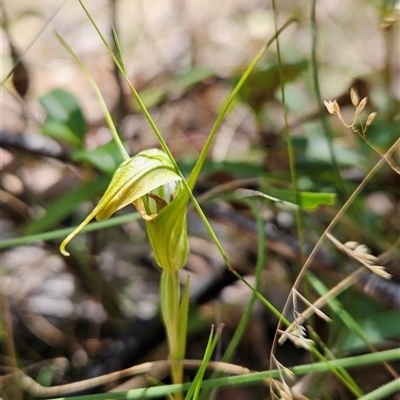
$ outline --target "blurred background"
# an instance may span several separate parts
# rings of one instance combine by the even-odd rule
[[[336,204],[303,212],[303,245],[299,244],[294,212],[260,198],[255,204],[264,220],[266,256],[262,276],[261,293],[281,311],[302,265],[301,250],[308,254],[340,208],[382,157],[364,140],[321,107],[323,100],[338,100],[345,120],[351,122],[355,113],[348,92],[353,86],[362,98],[368,95],[368,103],[361,119],[364,123],[369,113],[378,112],[367,133],[368,140],[385,153],[399,137],[400,68],[399,63],[399,1],[346,1],[316,2],[314,26],[311,1],[280,1],[275,15],[270,1],[166,1],[88,0],[83,2],[104,36],[112,43],[112,25],[117,31],[126,70],[183,171],[188,176],[227,96],[264,43],[275,34],[275,16],[279,27],[290,18],[297,18],[280,36],[281,67],[279,71],[276,43],[270,47],[237,97],[217,136],[195,191],[234,267],[253,284],[257,255],[257,223],[249,206],[234,199],[234,190],[245,186],[290,201],[291,176],[286,131],[293,140],[297,185],[302,191],[336,193]],[[167,355],[158,309],[159,272],[154,265],[143,223],[131,215],[135,208],[122,210],[118,215],[127,217],[122,224],[78,236],[70,246],[71,258],[62,258],[57,247],[65,235],[54,233],[48,241],[43,234],[78,225],[98,201],[121,159],[89,81],[56,37],[56,32],[69,44],[94,76],[130,155],[159,144],[113,64],[101,40],[77,1],[1,1],[1,136],[0,140],[2,345],[1,364],[3,399],[29,399],[35,396],[15,381],[12,372],[17,366],[44,386],[60,385],[127,368],[143,361],[165,359]],[[386,164],[372,178],[341,219],[333,234],[343,243],[350,240],[365,244],[394,277],[389,281],[366,272],[356,285],[339,296],[344,308],[359,322],[371,343],[381,349],[398,346],[400,331],[399,176]],[[187,357],[201,359],[212,323],[226,323],[216,360],[228,345],[252,293],[229,273],[195,211],[189,210],[189,229],[192,254],[181,278],[191,275],[193,304]],[[246,332],[231,362],[256,370],[267,370],[277,319],[256,301]],[[358,267],[328,242],[312,263],[311,271],[330,289]],[[309,322],[336,357],[369,351],[334,314],[334,323]],[[329,375],[314,377],[325,385],[308,385],[305,394],[311,398],[346,399],[354,397]],[[260,386],[218,390],[213,398],[262,399],[269,397],[269,388]],[[372,372],[354,372],[354,378],[366,393],[392,378],[382,366]],[[309,354],[287,343],[275,351],[284,366],[310,362]],[[309,283],[299,288],[311,302],[319,296]],[[11,241],[27,235],[37,235],[35,240]],[[84,393],[112,390],[108,387],[89,389]],[[155,378],[166,379],[165,369]],[[280,89],[285,83],[285,104]],[[144,384],[130,381],[128,388]]]

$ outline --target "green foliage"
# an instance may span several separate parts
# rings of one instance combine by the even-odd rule
[[[28,235],[7,239],[0,241],[0,249],[4,249],[19,246],[21,246],[43,241],[50,241],[62,238],[71,233],[78,227],[75,226],[72,227],[53,230],[46,232],[41,232],[36,234]],[[139,213],[135,212],[111,218],[108,220],[93,222],[82,229],[82,232],[93,232],[119,226],[129,222],[139,220],[141,217]]]
[[[299,204],[296,204],[293,192],[292,190],[286,189],[277,188],[270,185],[261,183],[262,188],[264,193],[268,194],[269,197],[275,198],[274,201],[279,202],[290,204],[294,206],[299,206],[303,210],[310,211],[315,210],[319,207],[324,205],[329,206],[334,206],[336,199],[336,195],[333,193],[325,193],[307,192],[303,191],[299,192]]]
[[[100,176],[89,183],[85,182],[48,206],[46,214],[28,226],[25,237],[1,241],[2,248],[39,240],[54,239],[66,234],[66,230],[43,233],[54,228],[65,218],[72,214],[75,207],[105,191],[99,203],[83,222],[71,232],[61,245],[61,251],[66,255],[65,245],[79,232],[101,229],[137,219],[144,218],[155,260],[162,270],[161,291],[161,308],[168,339],[170,361],[184,360],[189,306],[189,280],[181,291],[178,271],[185,266],[189,255],[189,245],[187,229],[187,204],[192,202],[230,271],[251,290],[251,295],[232,341],[223,357],[226,362],[233,355],[244,333],[257,298],[279,321],[276,339],[290,323],[286,317],[291,295],[283,311],[273,306],[261,290],[264,268],[271,259],[265,256],[266,243],[264,214],[265,202],[247,198],[254,196],[294,210],[297,218],[297,239],[293,229],[290,234],[299,244],[300,252],[289,260],[297,262],[293,272],[301,271],[294,282],[291,294],[300,293],[297,289],[304,275],[321,297],[330,290],[307,270],[323,243],[340,219],[346,222],[344,236],[367,237],[375,246],[374,252],[386,249],[388,234],[385,230],[388,224],[377,214],[371,215],[363,190],[373,176],[386,162],[386,150],[390,147],[390,156],[395,150],[393,143],[398,137],[398,124],[377,119],[365,136],[367,124],[360,118],[360,128],[354,123],[346,126],[359,134],[356,143],[338,136],[330,127],[324,114],[319,86],[319,63],[316,53],[316,21],[314,0],[311,21],[313,31],[312,58],[314,88],[320,112],[307,117],[301,123],[301,135],[292,137],[284,84],[296,81],[308,68],[309,60],[283,64],[277,42],[278,65],[255,68],[267,49],[294,20],[290,20],[281,28],[275,27],[276,33],[254,58],[242,75],[233,77],[234,89],[223,104],[198,158],[176,160],[147,109],[178,97],[190,91],[196,84],[214,76],[213,71],[192,64],[183,72],[144,88],[139,96],[127,73],[117,33],[113,28],[114,49],[109,45],[83,4],[79,1],[133,95],[132,108],[146,117],[162,148],[143,151],[133,157],[129,157],[98,86],[89,71],[62,38],[57,37],[87,76],[98,98],[114,140],[93,150],[83,148],[88,125],[77,100],[69,92],[57,89],[40,98],[40,103],[48,115],[42,132],[67,145],[69,159],[93,174],[100,171]],[[375,362],[399,360],[399,351],[374,353],[374,347],[400,335],[400,327],[392,322],[398,314],[386,306],[346,287],[347,293],[327,299],[323,306],[329,309],[332,321],[328,328],[328,344],[323,343],[316,332],[313,338],[318,341],[318,348],[309,338],[307,350],[321,362],[291,368],[298,376],[308,373],[331,372],[356,396],[363,395],[358,383],[345,368]],[[213,201],[228,201],[236,212],[245,202],[245,213],[250,208],[257,221],[258,241],[255,283],[251,284],[236,272],[209,222],[192,192],[201,173],[224,172],[227,184],[217,195],[212,191]],[[285,135],[275,134],[280,146],[286,146],[284,168],[275,171],[265,168],[266,158],[275,148],[265,150],[259,143],[252,143],[246,159],[217,162],[207,159],[212,143],[225,117],[235,102],[236,95],[254,111],[258,133],[263,134],[261,114],[266,103],[278,98],[283,103]],[[200,389],[232,384],[247,384],[272,379],[285,379],[280,368],[253,374],[204,381],[204,374],[218,340],[212,332],[200,367],[193,382],[183,385],[183,364],[173,362],[171,366],[174,385],[116,393],[115,398],[137,398],[168,395],[177,399],[183,398],[183,389],[187,391],[187,399],[199,397]],[[88,225],[91,219],[105,220],[122,208],[133,204],[140,212]],[[306,261],[304,241],[325,230]],[[308,317],[301,322],[295,321],[293,330],[289,331],[299,344],[305,336],[302,324]],[[43,385],[51,384],[52,375],[44,367],[36,380]],[[343,353],[368,350],[372,353],[352,359],[338,359]],[[326,101],[328,111],[338,116],[339,105]],[[244,189],[228,184],[245,177]],[[342,208],[336,211],[336,196],[339,192]],[[97,394],[84,399],[100,399],[110,395]],[[301,317],[293,299],[294,317]],[[328,227],[326,222],[333,212],[334,216]],[[357,113],[358,102],[351,99]],[[325,215],[326,208],[318,209],[321,205],[330,207]],[[306,226],[311,226],[311,233],[305,231]],[[271,361],[276,350],[273,345]],[[303,217],[310,219],[303,224]],[[350,177],[347,183],[343,176]]]
[[[81,148],[83,145],[83,139],[87,129],[87,123],[77,100],[71,93],[61,89],[55,89],[38,99],[47,114],[47,118],[42,130],[44,134],[55,138],[67,143],[76,148]]]
[[[174,99],[187,92],[197,84],[202,82],[207,79],[215,77],[215,74],[210,70],[206,68],[196,66],[192,66],[189,70],[183,72],[165,81],[150,85],[141,90],[140,95],[142,101],[146,108],[151,108],[171,98]],[[134,111],[140,111],[141,109],[136,98],[131,98],[131,105]]]
[[[211,159],[206,159],[203,165],[202,172],[205,174],[213,172],[222,172],[227,171],[236,177],[260,176],[266,172],[262,165],[254,160],[238,161],[228,161],[230,160],[218,161],[218,162]],[[178,161],[179,168],[186,174],[190,172],[193,168],[197,161],[196,159],[188,158],[183,158]]]
[[[211,380],[206,380],[202,382],[202,388],[217,388],[234,385],[248,385],[254,383],[262,382],[270,379],[279,378],[281,371],[275,369],[268,371],[256,372],[235,376],[224,377]],[[145,398],[158,398],[179,392],[183,390],[189,390],[193,383],[189,382],[182,385],[172,384],[174,385],[166,385],[155,387],[134,389],[122,392],[112,392],[113,399],[122,399],[137,400]],[[400,360],[400,349],[392,349],[390,350],[385,350],[375,354],[367,354],[331,361],[330,365],[336,367],[350,368],[358,366],[364,366],[377,364],[385,361],[390,362]],[[302,376],[308,374],[314,374],[325,373],[329,371],[329,364],[325,362],[313,363],[303,365],[287,368],[297,376]],[[108,400],[110,397],[110,393],[103,393],[99,394],[68,397],[69,400]],[[67,396],[63,397],[51,400],[67,400]],[[385,397],[379,397],[371,398],[370,396],[369,400],[377,400]]]
[[[176,89],[178,88],[181,90],[186,90],[199,83],[207,79],[214,77],[214,73],[210,69],[199,66],[194,65],[188,70],[176,76],[176,77],[171,83],[171,87]]]
[[[374,122],[369,128],[367,133],[367,137],[368,141],[372,143],[383,151],[386,151],[391,145],[395,141],[399,138],[400,132],[399,122],[395,119],[396,120],[383,120],[378,117],[374,121]],[[376,153],[366,141],[361,139],[359,140],[360,148],[360,153],[365,156],[365,167],[366,169],[372,160],[373,162],[373,157],[377,157]]]
[[[113,140],[105,144],[97,146],[94,150],[80,149],[75,149],[71,155],[72,160],[79,162],[87,162],[95,168],[104,173],[108,175],[112,175],[116,170],[120,164],[121,164],[122,160],[118,145]]]
[[[365,336],[366,340],[369,345],[379,345],[390,339],[395,339],[400,337],[400,331],[399,314],[398,310],[387,310],[374,313],[357,321],[361,330]],[[361,352],[368,350],[369,346],[367,346],[365,340],[363,340],[352,330],[342,334],[341,340],[335,345],[339,351],[347,353]]]
[[[287,64],[270,66],[266,68],[257,70],[252,73],[239,91],[240,98],[251,107],[256,114],[260,112],[263,106],[269,101],[273,99],[276,91],[281,85],[295,80],[301,73],[305,71],[308,65],[307,59],[298,62]],[[282,83],[280,79],[280,69],[284,79]],[[234,82],[238,82],[239,77],[234,78]]]
[[[47,207],[44,215],[30,224],[26,230],[26,235],[32,235],[52,229],[58,225],[62,220],[70,215],[76,207],[82,203],[82,202],[92,200],[97,195],[98,195],[104,191],[109,183],[110,178],[106,176],[102,176],[92,181],[83,183],[83,184],[76,188],[71,190],[63,196]]]
[[[389,338],[400,337],[400,324],[394,324],[393,321],[397,319],[398,313],[396,310],[384,310],[381,304],[375,301],[372,301],[365,296],[356,296],[355,291],[351,289],[339,299],[335,298],[330,298],[327,303],[335,315],[332,316],[333,322],[330,331],[330,349],[336,353],[341,354],[348,354],[348,352],[356,352],[370,350],[374,350],[373,346],[378,344]],[[315,276],[309,272],[307,278],[317,292],[321,295],[325,295],[328,291],[324,284]]]
[[[155,106],[165,100],[166,96],[166,88],[159,84],[155,86],[151,86],[147,87],[141,91],[141,97],[144,105],[148,108]],[[140,112],[140,107],[137,102],[133,97],[130,101],[132,109],[136,112]]]
[[[222,330],[222,326],[219,327],[216,335],[214,335],[214,326],[212,326],[211,331],[202,362],[200,367],[197,372],[195,378],[186,395],[184,400],[197,400],[199,397],[204,375],[206,371],[208,364],[210,361],[216,347]]]

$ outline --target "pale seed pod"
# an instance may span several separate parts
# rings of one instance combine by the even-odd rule
[[[355,89],[352,87],[350,90],[350,95],[351,101],[354,107],[357,107],[359,103],[360,100],[358,95]]]
[[[373,112],[370,114],[369,115],[366,122],[366,126],[367,126],[371,125],[377,114],[376,112]]]
[[[364,97],[358,105],[356,109],[355,116],[357,117],[361,114],[367,103],[367,97]]]

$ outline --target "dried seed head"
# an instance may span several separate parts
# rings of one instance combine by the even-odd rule
[[[363,244],[359,244],[354,250],[355,253],[362,253],[366,254],[370,253],[370,249],[365,245]]]
[[[309,351],[314,344],[314,341],[310,339],[306,338],[306,332],[305,328],[301,325],[300,324],[296,324],[293,331],[289,332],[280,330],[277,331],[282,335],[281,340],[283,336],[284,337],[286,338],[279,343],[283,343],[285,339],[288,339],[297,347],[299,348],[303,348]]]
[[[366,122],[366,126],[367,126],[371,125],[377,114],[376,112],[372,112],[368,117]]]
[[[330,114],[334,114],[333,109],[333,105],[332,101],[324,101],[324,104],[327,109],[327,110]]]
[[[367,103],[367,97],[364,97],[358,105],[356,109],[355,116],[358,117],[362,112],[365,107],[365,106]]]
[[[385,267],[376,265],[373,265],[369,267],[372,272],[377,275],[380,276],[385,279],[391,279],[392,275],[387,272],[386,273]]]
[[[328,232],[327,236],[337,247],[369,269],[373,273],[382,277],[386,279],[390,279],[392,277],[389,273],[385,271],[385,267],[378,265],[374,264],[378,262],[378,258],[370,253],[370,249],[366,245],[360,244],[354,241],[347,242],[344,245],[335,238],[330,234]]]
[[[283,379],[284,377],[288,377],[290,379],[294,380],[296,379],[296,375],[288,368],[278,361],[275,356],[271,355],[272,359],[273,357],[273,362],[275,363],[277,368],[279,372],[280,377]]]
[[[340,109],[339,105],[335,99],[333,103],[334,112],[336,115],[340,114]]]
[[[355,89],[353,87],[350,89],[350,93],[351,101],[354,107],[357,107],[359,103],[360,100],[358,95]]]
[[[348,241],[350,242],[346,242],[344,245],[348,248],[352,250],[354,250],[359,244],[358,242],[354,241]]]
[[[336,100],[332,101],[324,101],[324,104],[330,114],[336,114],[336,115],[340,113],[340,108]]]
[[[362,258],[366,262],[370,263],[377,262],[378,258],[375,256],[371,254],[367,254],[367,253],[360,254],[356,252],[355,251],[355,255]]]
[[[286,384],[286,388],[284,382],[282,383],[276,380],[272,379],[271,381],[273,386],[275,390],[272,393],[273,398],[279,400],[293,400],[293,398],[289,388]],[[277,394],[274,393],[276,392]]]
[[[282,387],[280,391],[281,398],[285,400],[293,400],[293,399],[290,388],[289,387],[285,382],[282,382]]]

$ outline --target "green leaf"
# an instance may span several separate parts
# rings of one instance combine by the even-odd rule
[[[171,82],[171,87],[172,85],[175,89],[176,85],[182,89],[187,89],[198,83],[215,76],[213,72],[209,69],[202,67],[197,66],[193,66],[192,68],[179,75]]]
[[[38,383],[42,386],[46,387],[50,387],[55,375],[55,368],[51,365],[47,366],[44,366],[44,367],[40,369],[39,373],[36,379],[37,383]]]
[[[95,196],[105,191],[111,178],[102,176],[102,177],[88,183],[83,184],[77,188],[64,195],[58,200],[46,208],[46,212],[43,217],[31,223],[28,227],[25,233],[27,235],[37,234],[51,229],[58,225],[64,218],[71,214],[76,207],[83,202],[91,199]]]
[[[369,140],[382,149],[387,149],[398,139],[399,135],[399,125],[398,120],[384,120],[377,118],[375,118],[371,126],[369,126],[367,134]],[[359,140],[362,145],[362,150],[373,151],[369,145],[365,141]]]
[[[167,98],[175,98],[179,97],[181,93],[188,90],[195,85],[205,80],[214,76],[213,72],[211,70],[200,67],[194,67],[175,77],[171,80],[166,81],[149,86],[140,91],[140,96],[142,101],[146,108],[153,107],[165,100]],[[140,107],[136,99],[132,98],[131,104],[134,111],[140,111]]]
[[[47,114],[47,119],[43,127],[43,133],[64,141],[75,147],[81,147],[82,145],[84,135],[87,130],[87,124],[82,111],[78,102],[74,95],[62,89],[56,89],[41,97],[39,101]]]
[[[72,160],[80,162],[85,161],[89,163],[95,167],[99,170],[109,175],[112,175],[121,163],[121,155],[118,146],[114,140],[109,142],[109,143],[99,146],[93,150],[79,149],[75,150],[72,155]]]
[[[76,148],[82,147],[82,142],[69,127],[65,123],[51,120],[47,120],[42,128],[42,132],[44,135],[53,137],[69,144]]]
[[[28,245],[40,241],[50,241],[65,237],[76,229],[76,225],[75,227],[64,228],[32,235],[23,236],[0,240],[0,249],[5,249],[13,247]],[[140,214],[136,212],[126,214],[111,218],[104,221],[91,223],[81,230],[86,233],[111,228],[131,221],[135,221],[141,218]],[[0,268],[0,276],[3,272]],[[1,322],[0,324],[0,331],[1,329]],[[0,338],[1,336],[1,330],[0,332]]]
[[[388,310],[388,311],[376,313],[358,321],[358,323],[370,344],[377,345],[388,339],[400,337],[400,327],[398,310]],[[350,352],[366,350],[367,346],[360,337],[358,337],[356,333],[351,331],[346,334],[336,345],[342,352]]]
[[[143,104],[148,108],[152,107],[158,104],[165,99],[166,93],[166,87],[159,84],[156,86],[151,86],[146,88],[142,90],[140,94]],[[137,112],[140,111],[140,107],[136,99],[133,97],[131,101],[133,110]]]
[[[257,113],[259,112],[265,103],[273,99],[275,92],[281,84],[293,81],[307,68],[308,63],[305,59],[296,63],[284,64],[281,67],[282,74],[284,78],[284,82],[280,82],[280,74],[278,65],[274,65],[267,68],[254,71],[243,85],[239,92],[241,99],[245,102]],[[238,77],[234,77],[234,82],[237,82]]]
[[[333,206],[336,200],[336,194],[330,193],[303,192],[300,192],[300,200],[301,204],[300,205],[303,210],[314,210],[320,206],[324,205]]]
[[[246,161],[231,161],[227,160],[221,161],[215,161],[211,159],[206,159],[202,167],[202,173],[205,174],[210,173],[214,173],[220,171],[226,171],[238,177],[260,176],[265,173],[265,169],[260,162],[255,161],[256,156],[252,156],[252,160]],[[197,161],[198,160],[194,158],[184,157],[178,161],[178,165],[183,173],[190,173]]]
[[[220,337],[223,325],[221,325],[218,329],[216,334],[214,336],[214,326],[211,327],[211,332],[209,338],[203,358],[201,365],[197,372],[192,384],[185,398],[185,400],[191,399],[196,400],[199,398],[200,391],[205,373],[209,362],[214,352],[216,346]]]
[[[334,193],[303,192],[299,192],[300,202],[301,203],[297,205],[303,210],[309,211],[314,210],[320,206],[334,206],[336,199],[336,194]],[[276,188],[269,185],[265,184],[261,184],[262,190],[266,194],[261,197],[267,197],[274,201],[292,204],[296,206],[293,191],[289,189]]]

